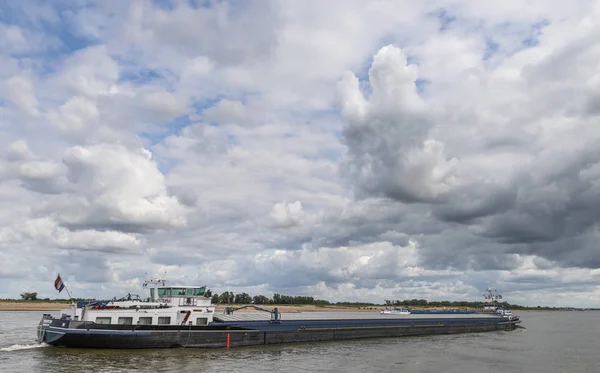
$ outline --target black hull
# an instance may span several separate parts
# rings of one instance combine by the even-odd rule
[[[365,327],[355,328],[321,328],[298,330],[241,330],[229,329],[215,330],[192,328],[179,328],[171,330],[108,330],[80,329],[75,332],[71,329],[51,328],[41,331],[41,340],[52,345],[79,348],[134,349],[167,348],[216,348],[250,346],[289,343],[347,340],[369,338],[384,338],[414,336],[485,332],[504,330],[508,331],[515,329],[517,322],[507,322],[491,324],[456,325],[406,326]]]

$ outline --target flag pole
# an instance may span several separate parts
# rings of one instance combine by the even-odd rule
[[[65,284],[65,289],[69,297],[69,299],[72,303],[72,297],[67,287],[66,286]]]

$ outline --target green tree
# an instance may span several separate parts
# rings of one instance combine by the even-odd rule
[[[234,299],[234,303],[239,304],[247,304],[251,303],[252,299],[247,293],[238,293],[240,294],[236,294]]]
[[[37,300],[37,292],[25,292],[20,295],[23,300]]]
[[[263,295],[258,295],[253,297],[253,300],[255,304],[268,304],[270,301],[270,299]]]
[[[226,291],[219,296],[219,303],[224,304],[230,304],[234,303],[235,298],[235,294],[232,292]]]

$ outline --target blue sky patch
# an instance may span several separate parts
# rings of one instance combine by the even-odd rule
[[[538,45],[539,43],[539,37],[542,33],[542,29],[550,24],[551,23],[547,20],[543,20],[543,21],[538,22],[531,25],[531,31],[530,35],[525,38],[522,42],[523,46],[528,47],[533,47]]]
[[[440,9],[440,10],[433,12],[432,15],[436,17],[438,20],[440,24],[439,31],[444,31],[450,28],[451,28],[452,24],[456,21],[456,17],[452,15],[445,9]]]
[[[130,82],[136,84],[145,84],[154,81],[162,79],[164,77],[156,70],[146,68],[142,68],[138,70],[130,69],[121,69],[119,79],[119,83],[125,82]]]
[[[422,79],[420,78],[415,81],[415,85],[418,93],[421,95],[424,93],[427,88],[431,83],[431,81],[427,79]]]
[[[491,39],[487,39],[486,42],[486,46],[484,52],[483,60],[488,60],[492,57],[493,57],[496,52],[498,49],[499,45]]]
[[[156,124],[157,128],[162,129],[155,132],[144,132],[139,134],[151,141],[152,145],[162,142],[166,137],[173,135],[179,135],[183,129],[191,124],[191,122],[187,114],[178,117],[168,122]]]

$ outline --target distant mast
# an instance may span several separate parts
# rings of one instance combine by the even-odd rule
[[[484,295],[484,310],[495,311],[497,308],[497,301],[503,298],[503,296],[497,292],[497,288],[491,287],[486,289],[486,293]]]
[[[150,297],[152,302],[156,301],[158,297],[157,290],[156,290],[159,285],[165,286],[167,282],[168,281],[157,277],[156,278],[152,278],[148,279],[143,282],[142,287],[145,288],[150,287],[150,293],[151,297]]]

